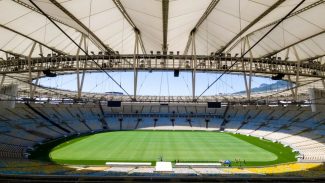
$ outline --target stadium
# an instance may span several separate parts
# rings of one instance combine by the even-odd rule
[[[251,182],[272,181],[290,182],[325,181],[325,21],[325,0],[319,0],[10,0],[2,0],[0,16],[0,182],[129,182],[133,181],[150,182]]]

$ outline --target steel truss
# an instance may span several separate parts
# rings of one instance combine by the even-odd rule
[[[300,76],[321,78],[325,78],[325,66],[319,63],[312,61],[299,62],[282,60],[274,57],[270,58],[246,58],[240,59],[240,58],[222,54],[217,56],[213,55],[196,55],[195,59],[192,55],[175,55],[171,54],[167,55],[155,54],[138,54],[112,55],[99,54],[90,56],[80,55],[72,56],[56,55],[45,57],[29,58],[11,57],[6,60],[0,60],[0,74],[5,74],[43,71],[48,69],[59,74],[63,74],[70,71],[74,72],[78,70],[83,70],[90,71],[99,70],[98,66],[94,64],[91,60],[94,60],[106,70],[118,71],[133,70],[135,69],[139,71],[171,71],[175,70],[186,71],[210,72],[227,71],[240,73],[250,71],[253,73],[266,74],[275,74],[282,73],[286,75],[296,75],[298,70]],[[235,61],[238,61],[236,65],[229,69],[229,68]],[[136,60],[137,64],[133,64]],[[253,64],[250,66],[250,61]]]

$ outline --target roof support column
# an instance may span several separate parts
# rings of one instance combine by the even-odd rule
[[[82,75],[80,86],[80,98],[81,96],[81,95],[83,87],[85,75],[86,70],[85,69],[87,65],[86,66],[86,61],[84,64],[84,69]]]
[[[292,89],[292,85],[290,88],[293,98],[294,98],[295,94],[295,92],[293,88]],[[286,52],[286,57],[285,58],[287,59],[289,55],[290,48],[288,48]],[[288,79],[291,84],[292,82],[291,77],[292,76],[288,75]],[[288,70],[288,66],[286,63],[285,67],[287,74],[289,71]]]
[[[80,78],[79,71],[80,63],[79,56],[80,52],[80,48],[82,44],[84,37],[84,35],[82,34],[80,39],[79,46],[77,50],[76,57],[77,55],[76,60],[77,76],[77,88],[78,94],[77,98],[80,99],[81,97],[81,92],[82,90],[80,82]]]
[[[29,75],[29,79],[30,93],[29,94],[31,99],[33,97],[33,93],[32,95],[33,90],[32,81],[32,75],[31,68],[32,62],[31,64],[32,59],[31,58],[35,48],[36,44],[36,43],[35,41],[32,45],[32,47],[29,53],[28,58],[28,67]]]
[[[0,87],[2,87],[5,80],[6,74],[2,74],[1,82],[0,83]],[[9,56],[7,52],[5,53],[6,59],[7,61]]]
[[[38,86],[39,78],[41,73],[42,72],[38,71],[36,81],[34,86],[33,84],[33,88],[31,94],[31,98],[33,98],[36,90],[37,84]]]
[[[252,73],[252,67],[253,55],[250,49],[249,54],[250,54],[249,71],[249,79],[247,82],[247,76],[245,71],[246,69],[245,62],[242,63],[242,65],[244,72],[244,79],[246,91],[247,96],[247,100],[250,101],[251,97],[251,89]],[[245,46],[246,44],[249,49],[250,47],[250,46],[249,42],[248,37],[245,37],[244,40],[244,53],[245,51]]]
[[[37,84],[38,86],[39,79],[41,72],[42,71],[38,71],[37,73],[36,82],[35,80],[35,85],[33,85],[33,89],[31,93],[31,98],[33,98],[36,90]],[[40,53],[41,57],[43,57],[42,45],[40,43],[39,45]],[[43,61],[41,64],[41,68],[43,68]]]
[[[2,87],[5,80],[6,75],[4,74],[2,74],[2,78],[0,83],[0,87]],[[6,60],[8,60],[9,55],[8,55],[7,51],[6,54],[5,52]]]
[[[291,90],[292,97],[293,95],[293,101],[294,99],[296,95],[295,96],[295,91],[291,86],[290,90]],[[293,83],[291,78],[289,74],[288,76],[288,79],[290,83]]]
[[[139,52],[139,35],[140,34],[136,33],[135,38],[134,52],[133,61],[134,77],[134,95],[133,100],[136,101],[137,99],[137,93],[138,71],[138,60],[136,56]]]
[[[249,73],[249,81],[247,95],[248,100],[250,101],[251,97],[251,91],[252,75],[252,69],[253,55],[251,49],[249,52],[250,57],[250,61],[249,65],[250,63],[249,70],[250,68]],[[247,38],[247,45],[249,49],[250,47],[249,38],[247,36],[246,40]]]
[[[1,79],[0,86],[0,88],[3,84],[5,80],[6,75],[4,74],[3,74]]]
[[[252,67],[253,55],[251,54],[251,50],[250,53],[250,66],[249,81],[249,88],[247,89],[249,89],[247,93],[248,93],[248,99],[250,102],[251,98],[251,90],[252,76]]]
[[[195,31],[194,33],[193,31],[191,36],[192,36],[191,40],[192,46],[192,97],[193,101],[196,101],[195,95],[196,91],[195,92],[196,84],[196,74],[197,60],[196,53],[195,36]]]
[[[323,78],[322,81],[323,87],[325,90],[325,80]],[[0,86],[1,86],[1,85],[0,84]]]
[[[87,58],[84,62],[84,67],[81,80],[80,87],[80,96],[81,98],[81,94],[83,87],[85,75],[86,70],[87,66]],[[88,49],[86,41],[86,37],[85,35],[83,41],[84,39],[84,48],[87,53],[88,53]]]
[[[295,101],[298,101],[298,95],[299,81],[300,67],[300,63],[301,61],[297,52],[295,46],[291,47],[293,48],[294,54],[297,60],[296,73],[296,80],[295,95]]]

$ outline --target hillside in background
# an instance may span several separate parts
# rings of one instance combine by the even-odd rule
[[[281,89],[285,89],[289,87],[291,87],[294,85],[291,83],[286,81],[280,80],[275,83],[269,84],[263,83],[259,86],[258,87],[252,88],[252,92],[267,92]],[[242,91],[234,93],[235,94],[241,94],[246,93],[245,89],[244,91]]]

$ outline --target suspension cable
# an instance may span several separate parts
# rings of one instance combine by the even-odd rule
[[[99,67],[101,71],[102,71],[117,85],[132,99],[133,99],[131,95],[114,79],[111,75],[96,62],[87,52],[72,39],[65,31],[46,14],[42,9],[33,2],[33,0],[29,0],[41,13],[55,25],[58,29],[74,43],[81,51],[95,63],[95,65]]]
[[[195,99],[197,100],[209,89],[225,74],[228,73],[231,68],[235,65],[236,65],[239,60],[243,59],[245,55],[249,52],[261,41],[271,32],[282,22],[294,12],[299,6],[305,2],[305,0],[303,0],[298,4],[285,16],[278,22],[266,33],[252,46],[245,52],[243,53],[239,59],[238,59],[228,68],[211,84]]]

